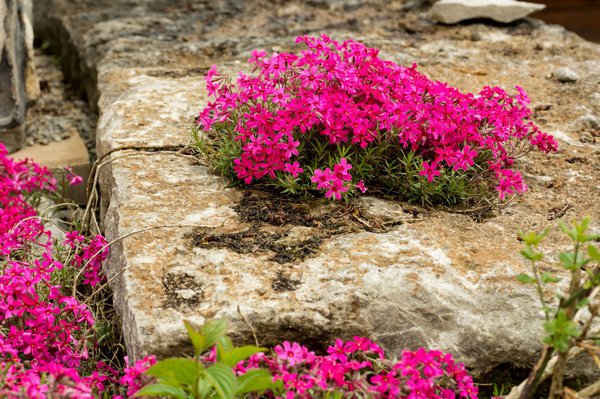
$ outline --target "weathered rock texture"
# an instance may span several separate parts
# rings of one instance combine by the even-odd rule
[[[100,111],[97,139],[99,157],[112,151],[101,173],[104,224],[108,240],[129,235],[115,244],[106,269],[111,280],[129,354],[137,359],[144,354],[172,355],[189,349],[182,325],[184,318],[199,323],[210,317],[230,318],[235,339],[249,341],[251,334],[240,313],[256,328],[261,345],[291,339],[322,346],[335,337],[364,334],[382,342],[391,351],[423,345],[452,352],[479,374],[501,366],[530,367],[540,347],[541,317],[534,289],[517,284],[515,275],[528,269],[519,258],[516,229],[542,229],[558,217],[568,220],[590,214],[599,228],[600,156],[595,143],[582,143],[571,123],[581,115],[600,115],[600,46],[585,42],[562,29],[527,20],[504,28],[481,25],[441,27],[426,18],[427,7],[411,9],[404,2],[362,1],[329,3],[293,1],[274,6],[271,2],[82,1],[50,0],[39,28],[71,52],[63,57],[73,78],[84,78],[83,84]],[[522,86],[531,93],[536,122],[559,138],[562,148],[558,155],[544,156],[533,153],[517,165],[524,172],[531,191],[482,220],[455,213],[366,198],[343,210],[319,203],[303,206],[233,189],[191,157],[176,151],[188,143],[195,116],[208,100],[201,74],[215,63],[231,73],[247,68],[244,63],[254,48],[278,51],[292,49],[295,34],[327,32],[335,38],[353,37],[381,49],[381,56],[404,64],[418,63],[425,74],[472,92],[485,85]],[[566,64],[578,71],[579,81],[566,86],[551,78],[555,68]],[[566,241],[555,231],[544,248],[550,251],[565,248]]]
[[[448,24],[453,24],[458,22],[476,18],[486,18],[505,23],[509,23],[521,18],[523,18],[536,11],[540,11],[546,7],[542,4],[539,4],[521,1],[511,0],[440,0],[434,4],[431,10],[433,17],[439,21]]]
[[[0,142],[4,143],[10,153],[21,147],[25,140],[23,125],[26,110],[27,102],[36,99],[39,95],[39,85],[36,78],[33,60],[33,32],[30,20],[30,2],[22,0],[1,0],[0,5]]]

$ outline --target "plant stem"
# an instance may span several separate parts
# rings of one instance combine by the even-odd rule
[[[535,365],[530,374],[527,380],[526,384],[521,393],[518,399],[531,399],[534,395],[540,383],[541,383],[543,374],[551,358],[554,351],[554,348],[548,345],[544,345],[541,356],[538,361]]]
[[[573,340],[570,340],[567,350],[563,352],[559,352],[552,379],[549,398],[552,399],[561,399],[563,395],[563,388],[564,376],[566,369],[566,365],[569,351],[573,345]],[[569,300],[581,287],[581,269],[575,268],[571,274],[571,280],[569,290]],[[560,302],[559,309],[564,309],[568,320],[572,321],[575,315],[579,301],[580,300],[576,299],[566,304],[565,300]],[[580,245],[578,241],[575,246],[573,264],[577,266],[579,255]]]

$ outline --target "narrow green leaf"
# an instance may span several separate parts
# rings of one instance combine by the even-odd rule
[[[591,220],[591,219],[588,215],[581,220],[580,224],[575,225],[575,230],[577,234],[576,237],[577,241],[582,243],[588,241],[586,233],[589,227]]]
[[[221,363],[217,363],[203,370],[203,374],[206,379],[215,390],[221,399],[232,399],[235,397],[235,393],[237,389],[237,379],[231,367]]]
[[[538,246],[544,238],[548,235],[551,230],[550,228],[546,228],[542,233],[538,234],[532,231],[525,233],[523,231],[519,229],[518,233],[520,237],[526,245],[531,246]]]
[[[251,355],[262,352],[266,351],[268,349],[254,346],[247,345],[242,347],[232,349],[224,354],[220,362],[232,367],[238,364],[240,361],[248,359]]]
[[[561,221],[559,224],[560,229],[569,237],[574,241],[577,241],[577,232],[575,228],[571,229],[563,222]]]
[[[222,336],[224,336],[227,330],[227,320],[216,320],[210,320],[206,321],[201,330],[201,332],[204,337],[205,341],[206,349],[213,346]]]
[[[236,391],[236,395],[241,395],[252,392],[260,392],[277,387],[278,383],[273,381],[273,378],[269,371],[264,369],[254,369],[247,372],[239,377],[238,378],[238,387]]]
[[[221,336],[217,342],[217,359],[219,362],[223,362],[222,359],[224,355],[234,349],[234,346],[231,339],[229,337],[225,336]]]
[[[587,246],[588,254],[592,260],[593,260],[600,263],[600,252],[596,246],[595,248],[595,246],[591,244]]]
[[[545,272],[544,271],[540,277],[540,280],[544,283],[556,283],[561,281],[561,278],[557,277],[554,277],[550,272],[546,271]]]
[[[516,276],[516,277],[518,281],[524,284],[529,284],[535,282],[535,279],[528,275],[523,273]]]
[[[575,270],[575,254],[571,252],[564,252],[559,254],[559,259],[561,264],[565,269],[570,270]]]
[[[145,396],[156,396],[172,398],[183,399],[187,399],[185,391],[179,388],[177,388],[167,385],[158,383],[150,385],[144,387],[138,391],[133,395],[134,397]]]
[[[543,255],[544,256],[542,252],[536,252],[529,246],[525,246],[527,247],[522,250],[521,251],[521,255],[525,257],[527,259],[533,261],[537,261],[543,259]]]
[[[184,323],[186,329],[189,337],[194,347],[194,351],[195,357],[202,353],[207,349],[208,349],[208,345],[206,345],[206,341],[204,337],[195,329],[189,321],[185,320]]]

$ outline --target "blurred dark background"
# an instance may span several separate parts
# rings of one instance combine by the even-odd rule
[[[549,23],[563,25],[568,29],[591,41],[600,42],[600,0],[527,0],[531,2],[546,4],[546,9],[532,15],[532,17],[541,19]]]

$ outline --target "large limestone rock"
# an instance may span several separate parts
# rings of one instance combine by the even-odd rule
[[[33,32],[30,20],[31,10],[31,2],[22,0],[0,0],[0,140],[7,148],[11,152],[21,147],[25,141],[23,126],[27,102],[35,100],[39,95],[39,88],[33,63]]]
[[[66,1],[52,0],[47,2],[54,10],[43,23],[62,34],[57,40],[71,43],[83,70],[98,72],[90,80],[98,83],[89,98],[99,98],[98,156],[108,155],[101,170],[102,214],[108,240],[117,239],[106,267],[122,319],[128,353],[135,358],[151,352],[166,357],[189,349],[182,325],[184,318],[200,324],[209,317],[230,318],[234,337],[242,342],[252,339],[248,322],[256,329],[261,345],[291,339],[322,347],[337,336],[367,335],[382,342],[390,352],[423,345],[451,352],[480,374],[498,367],[529,367],[539,353],[542,320],[534,289],[517,283],[514,277],[528,268],[518,257],[517,227],[540,230],[557,218],[572,219],[591,213],[599,230],[600,155],[592,144],[580,142],[570,123],[580,115],[600,115],[600,93],[597,88],[600,48],[558,28],[527,22],[508,28],[474,25],[453,27],[435,26],[421,14],[403,20],[396,2],[365,1],[337,15],[322,7],[293,1],[274,11],[270,2],[209,2],[195,5],[149,1],[132,8],[126,1],[83,2],[76,7]],[[201,76],[213,63],[232,73],[246,68],[244,62],[255,47],[277,52],[292,48],[294,34],[326,31],[335,38],[355,37],[381,49],[381,56],[404,64],[420,63],[422,72],[472,92],[490,83],[510,89],[518,83],[531,93],[536,122],[561,139],[562,151],[552,157],[533,153],[517,166],[524,171],[530,192],[482,220],[465,215],[366,198],[345,210],[314,202],[310,206],[233,189],[181,149],[189,142],[189,131],[199,110],[208,100]],[[578,71],[579,80],[567,86],[548,77],[557,66],[568,64]],[[550,252],[565,248],[567,242],[555,231],[544,248]]]
[[[486,18],[505,23],[509,23],[526,16],[536,11],[542,10],[546,7],[542,4],[511,0],[440,0],[433,5],[431,9],[432,15],[438,21],[448,24],[453,24],[462,21],[477,18]]]

